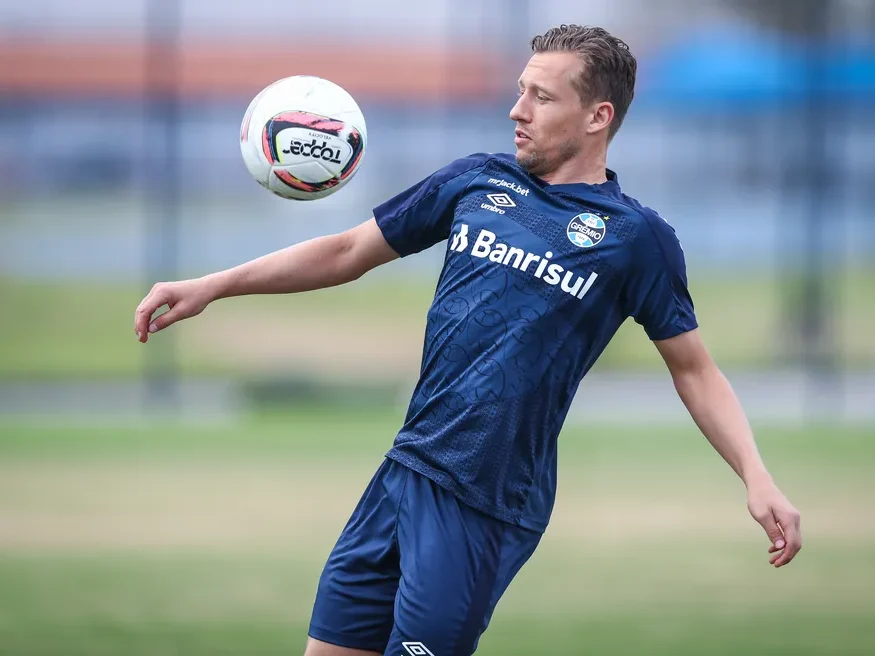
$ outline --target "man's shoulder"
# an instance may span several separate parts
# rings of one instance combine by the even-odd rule
[[[477,152],[454,159],[431,174],[429,182],[434,186],[441,186],[445,183],[463,179],[470,179],[468,176],[477,174],[490,167],[495,168],[507,169],[515,164],[515,156],[504,153]]]
[[[516,160],[514,155],[507,153],[477,152],[453,160],[448,166],[452,167],[473,168],[486,165],[492,163],[501,163],[514,165]]]
[[[484,168],[492,159],[494,155],[490,153],[479,152],[474,153],[454,159],[433,172],[430,176],[432,183],[442,183],[453,179],[475,170]]]
[[[671,254],[677,254],[682,252],[679,238],[673,226],[658,212],[654,209],[644,205],[636,199],[625,194],[621,194],[624,204],[634,211],[630,213],[639,224],[635,241],[640,252],[660,252],[666,257]]]
[[[656,210],[651,207],[642,204],[639,200],[624,193],[620,193],[623,204],[630,208],[630,214],[633,218],[641,223],[642,227],[647,229],[658,237],[669,234],[674,235],[675,231],[673,226]]]

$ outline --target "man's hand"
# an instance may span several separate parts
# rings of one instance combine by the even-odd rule
[[[768,553],[773,554],[769,562],[776,567],[780,567],[791,562],[802,546],[800,527],[800,514],[772,482],[765,481],[748,486],[748,509],[756,521],[763,526],[771,542]]]
[[[771,541],[769,553],[775,555],[769,560],[772,565],[780,567],[790,562],[801,548],[800,521],[799,513],[776,487],[761,459],[750,428],[742,408],[728,381],[714,363],[705,347],[698,330],[693,330],[672,338],[655,342],[671,373],[677,391],[702,433],[745,483],[748,490],[748,507],[752,515],[765,529]]]
[[[135,313],[135,330],[138,340],[143,343],[147,342],[149,334],[163,329],[180,320],[199,315],[214,298],[206,278],[173,282],[165,282],[157,283],[139,305]],[[153,314],[164,305],[168,306],[169,310],[152,320]]]

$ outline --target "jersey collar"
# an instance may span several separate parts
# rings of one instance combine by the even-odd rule
[[[578,183],[550,184],[542,181],[538,178],[541,187],[550,192],[560,192],[580,195],[594,192],[610,196],[616,195],[620,193],[620,187],[617,175],[615,171],[606,168],[606,182],[598,184]]]

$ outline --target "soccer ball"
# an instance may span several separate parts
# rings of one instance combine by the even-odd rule
[[[264,89],[252,100],[243,118],[240,135],[241,152],[247,169],[259,184],[284,199],[313,200],[335,193],[352,178],[360,166],[367,142],[366,123],[360,108],[350,94],[333,82],[315,76],[292,76],[277,81]]]

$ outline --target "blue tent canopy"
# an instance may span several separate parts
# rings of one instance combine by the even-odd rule
[[[810,91],[835,93],[856,98],[875,99],[875,49],[858,44],[822,43],[814,46],[771,32],[732,25],[703,30],[667,46],[641,64],[639,76],[638,95],[642,103],[681,104],[697,107],[707,106],[744,105],[755,107],[800,102]]]

